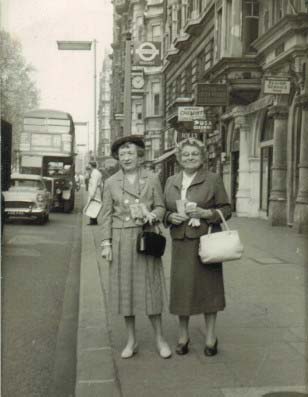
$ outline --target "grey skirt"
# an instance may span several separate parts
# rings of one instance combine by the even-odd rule
[[[140,313],[148,315],[153,315],[162,313],[163,309],[163,304],[166,293],[165,279],[161,259],[139,254],[136,249],[137,239],[138,234],[142,228],[132,227],[134,228],[113,229],[112,244],[113,259],[110,265],[109,278],[109,295],[112,312],[125,316],[132,316]]]
[[[189,315],[205,313],[213,313],[224,309],[225,305],[225,298],[223,277],[222,264],[211,264],[206,265],[201,262],[198,255],[199,239],[189,239],[185,238],[182,240],[173,240],[172,245],[172,252],[170,296],[170,313],[178,315]]]

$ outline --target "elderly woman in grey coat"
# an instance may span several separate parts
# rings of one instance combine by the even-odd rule
[[[119,160],[120,170],[105,181],[103,196],[102,221],[102,256],[110,262],[110,293],[111,303],[116,312],[124,317],[127,329],[127,344],[121,354],[122,358],[131,358],[137,351],[137,346],[135,328],[135,317],[137,313],[144,313],[149,316],[154,329],[157,349],[162,358],[168,358],[172,355],[170,349],[162,334],[162,327],[161,314],[163,309],[164,277],[161,259],[151,256],[141,254],[137,252],[137,237],[145,223],[149,224],[162,220],[165,212],[162,188],[158,179],[153,173],[142,168],[140,163],[144,153],[144,143],[141,136],[132,135],[121,138],[114,142],[111,149],[113,157]]]
[[[222,263],[207,265],[201,263],[198,253],[200,235],[207,234],[210,224],[213,228],[213,232],[220,230],[221,219],[216,209],[220,209],[227,220],[231,215],[231,207],[221,178],[217,175],[206,170],[204,166],[205,160],[205,147],[201,141],[192,138],[181,141],[177,148],[177,159],[182,168],[181,172],[168,178],[165,188],[165,203],[167,211],[165,217],[166,224],[170,226],[170,231],[172,239],[172,252],[170,302],[170,312],[179,316],[179,338],[175,353],[182,355],[188,353],[190,340],[188,328],[190,315],[204,314],[206,330],[204,354],[208,356],[216,355],[218,342],[215,331],[217,312],[223,310],[225,306],[225,301]]]

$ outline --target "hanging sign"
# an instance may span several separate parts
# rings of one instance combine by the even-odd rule
[[[178,121],[185,122],[196,120],[204,120],[205,116],[204,112],[204,108],[200,106],[193,106],[189,107],[178,107]]]
[[[159,42],[143,42],[138,45],[135,49],[134,56],[134,65],[141,66],[159,66],[161,63],[161,56],[160,58],[161,50],[161,43]]]
[[[264,93],[267,94],[275,94],[286,95],[290,93],[291,84],[289,79],[285,78],[271,78],[267,77],[269,78],[265,78],[264,85]]]
[[[228,88],[226,84],[218,84],[198,83],[196,93],[196,101],[197,105],[204,106],[224,106],[228,105]]]

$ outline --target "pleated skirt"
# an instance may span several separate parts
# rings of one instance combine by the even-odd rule
[[[167,298],[165,280],[161,259],[139,254],[136,248],[138,234],[142,229],[135,227],[133,228],[113,229],[112,243],[113,259],[110,264],[109,275],[109,298],[111,313],[126,316],[131,316],[139,314],[153,315],[162,313],[166,296]]]
[[[225,299],[222,264],[203,264],[198,255],[199,239],[185,239],[181,240],[173,240],[172,245],[172,258],[170,280],[170,313],[178,315],[191,315],[205,313],[211,313],[223,310],[225,306]]]

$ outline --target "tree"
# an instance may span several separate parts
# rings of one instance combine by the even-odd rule
[[[13,152],[18,149],[19,138],[23,128],[23,117],[24,113],[38,106],[39,98],[38,91],[31,77],[31,73],[35,70],[31,65],[27,63],[22,54],[22,47],[20,43],[12,38],[8,32],[0,31],[0,107],[1,117],[12,124],[13,128]]]

